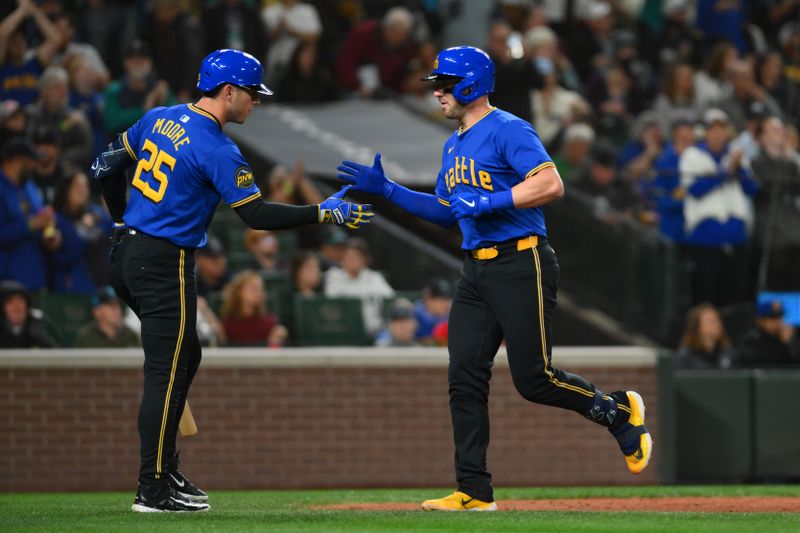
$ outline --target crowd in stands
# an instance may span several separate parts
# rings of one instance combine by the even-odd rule
[[[785,310],[780,300],[765,300],[756,305],[754,326],[741,334],[737,342],[733,343],[715,306],[705,303],[693,307],[688,313],[685,330],[676,355],[676,367],[682,369],[779,368],[800,367],[800,340],[795,327],[784,320]]]
[[[794,272],[800,253],[800,138],[797,130],[800,113],[800,2],[793,0],[728,1],[724,0],[433,0],[149,0],[92,1],[15,0],[0,7],[0,278],[20,283],[11,301],[30,305],[41,294],[81,294],[100,303],[109,281],[106,237],[110,221],[96,187],[86,177],[87,166],[114,135],[130,126],[149,108],[194,100],[197,66],[208,51],[225,47],[243,49],[262,60],[277,102],[315,103],[352,98],[396,98],[432,116],[436,101],[419,78],[431,68],[437,49],[460,44],[479,46],[489,53],[497,67],[493,104],[532,122],[555,161],[569,193],[581,198],[600,221],[653,227],[680,250],[691,271],[691,303],[718,306],[755,301],[757,273],[771,290],[800,290],[800,278]],[[278,345],[295,342],[290,308],[294,296],[363,299],[363,326],[380,344],[441,343],[446,336],[445,305],[426,296],[416,303],[403,300],[387,281],[363,241],[333,232],[322,240],[309,228],[296,232],[295,249],[282,250],[280,234],[244,231],[236,252],[213,237],[197,257],[199,329],[206,343]],[[317,203],[322,197],[299,163],[292,170],[278,165],[261,182],[265,197],[278,202]],[[117,328],[108,316],[101,327],[96,310],[108,302],[92,306],[96,337]],[[272,293],[275,277],[291,278],[292,297]],[[434,283],[422,292],[443,296]],[[693,333],[692,350],[698,349],[698,333]]]

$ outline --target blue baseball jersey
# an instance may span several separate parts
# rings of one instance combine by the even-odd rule
[[[155,108],[147,113],[121,136],[129,155],[137,161],[133,176],[128,203],[123,218],[126,225],[149,235],[166,239],[180,247],[195,248],[204,246],[207,241],[206,230],[221,199],[234,208],[259,198],[262,194],[254,182],[253,172],[232,140],[225,134],[214,116],[190,103],[166,108]]]
[[[455,131],[443,146],[442,166],[437,179],[435,193],[441,203],[450,206],[450,196],[468,189],[489,193],[504,191],[533,176],[542,169],[555,166],[534,129],[529,123],[509,113],[492,107],[485,115],[469,128]],[[510,240],[532,235],[547,236],[542,207],[500,210],[478,218],[467,218],[459,221],[463,237],[462,249],[471,250]]]

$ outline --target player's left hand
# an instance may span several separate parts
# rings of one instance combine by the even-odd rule
[[[344,183],[353,185],[355,190],[379,195],[385,198],[391,196],[395,183],[387,177],[382,166],[381,157],[381,153],[376,153],[372,167],[349,161],[342,161],[342,164],[337,167],[337,178]]]
[[[477,218],[493,212],[490,196],[473,191],[463,191],[451,196],[450,201],[451,210],[456,219],[473,218]]]
[[[319,211],[319,223],[332,223],[336,225],[344,225],[352,229],[357,229],[363,224],[369,223],[374,215],[371,204],[359,204],[346,201],[342,199],[353,186],[348,185],[318,205]]]

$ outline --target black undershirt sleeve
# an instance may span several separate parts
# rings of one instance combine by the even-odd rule
[[[124,171],[100,179],[102,193],[113,222],[119,223],[123,223],[123,217],[127,204],[127,200],[126,196],[128,184]]]
[[[258,199],[235,208],[234,209],[240,218],[251,228],[263,230],[272,230],[292,228],[300,226],[318,223],[318,205],[299,206],[268,202]]]

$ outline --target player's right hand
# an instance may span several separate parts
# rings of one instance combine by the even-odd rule
[[[128,227],[124,225],[116,225],[116,223],[112,229],[110,237],[110,241],[109,258],[113,260],[114,255],[123,238],[128,232]]]
[[[352,185],[354,191],[361,191],[382,196],[387,199],[391,194],[395,185],[393,181],[389,180],[385,173],[381,163],[381,153],[376,153],[372,167],[349,161],[342,161],[342,164],[337,167],[338,172],[337,177],[340,181]]]
[[[352,229],[358,229],[363,224],[369,223],[374,215],[371,204],[360,204],[344,201],[343,197],[353,186],[347,185],[319,205],[319,223],[332,223],[336,225],[344,225]]]

